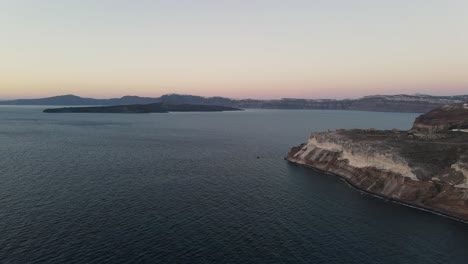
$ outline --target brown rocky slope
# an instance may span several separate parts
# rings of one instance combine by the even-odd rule
[[[412,130],[407,131],[349,130],[339,130],[331,132],[312,133],[307,143],[292,148],[287,157],[288,161],[339,175],[352,185],[360,190],[403,203],[446,215],[464,221],[468,221],[468,136],[464,125],[468,119],[468,108],[465,103],[456,105],[445,106],[417,118]]]

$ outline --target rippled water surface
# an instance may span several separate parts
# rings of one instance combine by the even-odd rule
[[[310,132],[341,128],[409,128],[416,114],[382,113],[344,111],[256,110],[222,113],[122,114],[41,114],[43,107],[22,107],[2,106],[0,110],[0,263],[293,263],[468,263],[468,225],[425,212],[401,206],[359,193],[334,176],[291,165],[283,160],[290,147],[304,142]]]

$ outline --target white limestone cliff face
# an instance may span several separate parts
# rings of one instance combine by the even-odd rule
[[[406,160],[401,157],[391,148],[385,149],[377,143],[356,143],[334,132],[329,132],[327,133],[313,133],[304,147],[296,154],[296,158],[303,159],[303,160],[309,158],[313,159],[315,157],[307,157],[313,149],[321,149],[337,153],[339,156],[339,160],[347,161],[350,166],[358,168],[374,167],[379,170],[390,171],[412,179],[417,180],[416,176],[412,171]]]
[[[457,185],[456,186],[456,187],[461,188],[467,188],[468,190],[468,163],[463,160],[468,160],[468,156],[464,156],[450,167],[454,169],[454,170],[461,173],[464,177],[464,182]]]

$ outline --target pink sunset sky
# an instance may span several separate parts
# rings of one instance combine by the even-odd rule
[[[438,95],[468,94],[468,1],[395,0],[391,1],[360,0],[352,1],[279,1],[275,0],[225,1],[206,0],[194,1],[145,1],[102,0],[98,1],[47,0],[9,0],[0,2],[0,98],[25,98],[72,94],[89,97],[107,98],[128,95],[153,96],[174,93],[241,98],[350,98],[373,94],[424,93]]]

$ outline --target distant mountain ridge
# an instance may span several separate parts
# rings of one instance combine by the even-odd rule
[[[81,97],[74,95],[64,95],[58,96],[44,98],[34,99],[21,99],[4,101],[0,101],[0,105],[74,105],[116,105],[139,104],[147,104],[157,102],[158,98],[154,98],[133,96],[125,96],[120,98],[102,99],[87,98]]]
[[[345,99],[341,100],[329,99],[304,99],[288,98],[273,100],[245,99],[233,99],[222,97],[206,97],[189,95],[171,94],[167,94],[157,98],[133,96],[125,96],[120,98],[102,99],[86,98],[73,95],[67,95],[36,99],[23,99],[4,101],[0,101],[0,105],[64,105],[68,106],[89,105],[99,105],[104,106],[141,104],[160,103],[212,105],[241,108],[285,109],[317,109],[340,110],[356,110],[371,111],[394,112],[427,112],[443,105],[457,103],[468,102],[468,95],[446,96],[435,96],[419,94],[413,95],[377,95],[367,96],[356,99]]]

